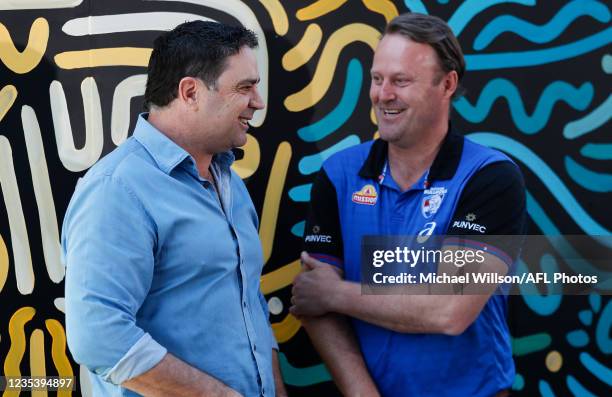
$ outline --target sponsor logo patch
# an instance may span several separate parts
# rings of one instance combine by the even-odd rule
[[[424,225],[422,230],[418,232],[417,242],[421,244],[427,241],[432,234],[436,227],[436,222],[429,222]]]
[[[439,209],[441,205],[445,195],[447,193],[447,189],[443,187],[435,187],[424,190],[423,196],[424,195],[421,208],[423,216],[426,218],[429,218],[436,213]]]
[[[352,194],[352,201],[358,204],[375,205],[377,201],[377,192],[374,186],[370,184],[366,184],[361,190],[357,191]]]

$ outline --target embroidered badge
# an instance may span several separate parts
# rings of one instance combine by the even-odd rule
[[[361,190],[357,191],[352,194],[352,201],[358,204],[375,205],[377,200],[377,191],[373,185],[368,184],[364,186]]]
[[[447,189],[443,187],[435,187],[424,190],[424,195],[421,208],[422,213],[425,218],[429,218],[436,213],[439,209],[441,205],[445,195],[447,193]]]

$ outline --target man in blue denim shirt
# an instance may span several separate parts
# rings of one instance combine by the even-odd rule
[[[277,346],[268,320],[267,305],[259,289],[263,258],[258,237],[258,217],[243,182],[229,167],[234,159],[230,148],[245,145],[249,119],[264,105],[256,87],[259,80],[255,51],[257,40],[251,30],[198,20],[181,25],[156,39],[149,64],[145,102],[151,113],[139,116],[133,136],[94,166],[78,184],[64,219],[62,242],[67,267],[66,284],[66,323],[69,348],[75,360],[89,369],[95,396],[262,396],[285,395],[276,355]]]

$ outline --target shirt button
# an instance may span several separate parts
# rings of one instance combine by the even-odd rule
[[[256,346],[254,343],[253,347],[253,351],[256,351]]]
[[[247,305],[246,301],[243,301],[243,307],[246,308],[247,306]]]

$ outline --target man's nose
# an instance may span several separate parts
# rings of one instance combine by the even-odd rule
[[[265,106],[265,104],[257,88],[255,86],[253,95],[250,101],[249,106],[257,110],[263,109]]]

